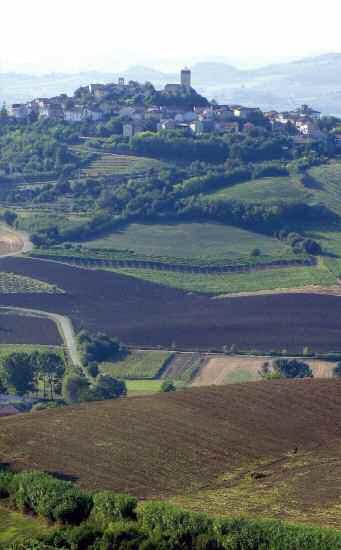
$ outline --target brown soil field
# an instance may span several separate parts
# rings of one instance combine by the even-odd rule
[[[61,345],[62,343],[61,337],[55,324],[52,320],[35,317],[10,314],[0,314],[0,344],[24,344]]]
[[[233,383],[262,380],[258,372],[265,361],[271,362],[274,359],[270,357],[226,356],[208,356],[204,364],[192,382],[192,386],[198,386],[221,385]],[[333,369],[336,363],[314,359],[302,359],[312,367],[314,378],[333,378]]]
[[[92,488],[105,488],[132,493],[140,497],[172,498],[186,506],[215,513],[272,516],[331,524],[341,521],[340,495],[341,491],[341,380],[298,380],[258,382],[207,388],[194,388],[174,393],[87,404],[56,410],[38,412],[0,419],[0,459],[18,469],[37,468],[62,474],[78,481],[81,486]],[[262,474],[258,480],[253,474]]]
[[[322,352],[341,350],[341,297],[335,296],[301,294],[256,296],[252,297],[228,298],[217,300],[205,295],[189,293],[106,271],[82,269],[50,261],[16,257],[0,258],[0,270],[25,275],[53,284],[65,290],[65,295],[1,295],[1,304],[38,309],[69,316],[77,329],[84,327],[94,331],[101,330],[119,338],[125,343],[137,347],[159,346],[167,348],[176,347],[182,349],[220,350],[223,345],[236,345],[239,349],[265,351],[286,349],[291,353],[301,352],[304,345],[312,350]]]

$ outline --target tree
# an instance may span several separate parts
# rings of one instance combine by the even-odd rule
[[[2,384],[6,387],[9,392],[22,396],[31,391],[34,391],[35,387],[34,381],[35,379],[35,365],[30,354],[26,353],[14,353],[4,359],[0,369],[0,377]]]
[[[84,376],[76,375],[70,375],[64,378],[62,391],[63,397],[67,403],[78,403],[82,401],[87,400],[89,395],[89,381]]]
[[[161,392],[171,392],[176,391],[176,388],[172,380],[166,380],[162,383],[161,388]]]
[[[13,226],[17,218],[17,214],[14,211],[10,210],[5,210],[5,211],[3,214],[3,218],[6,224]]]
[[[278,373],[282,378],[313,378],[313,373],[309,365],[297,359],[285,359],[280,358],[273,361],[273,367],[274,371]]]
[[[52,401],[56,392],[56,388],[60,383],[65,371],[62,359],[59,355],[53,352],[41,353],[43,352],[35,352],[33,355],[33,359],[37,376],[43,383],[43,397],[46,398],[46,386],[49,386],[50,398]]]
[[[125,382],[114,378],[108,375],[100,375],[97,380],[96,384],[91,390],[91,398],[95,400],[104,400],[113,399],[126,396],[127,392],[126,386]]]
[[[124,350],[116,338],[112,338],[103,333],[92,334],[87,331],[81,331],[78,336],[79,346],[85,363],[99,362],[111,359],[112,360],[116,358]]]
[[[280,374],[277,372],[275,372],[270,362],[264,362],[261,367],[258,371],[258,373],[264,381],[265,380],[276,379],[281,378]]]
[[[341,378],[341,362],[338,362],[336,366],[333,369],[333,375],[337,378]]]

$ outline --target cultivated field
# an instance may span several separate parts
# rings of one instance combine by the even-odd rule
[[[44,319],[36,317],[24,316],[12,314],[4,314],[0,313],[0,344],[34,344],[51,345],[53,346],[62,344],[60,336],[56,326],[54,322],[48,319]],[[1,347],[0,349],[0,356],[1,354]]]
[[[0,271],[20,274],[48,282],[64,289],[66,294],[4,294],[1,298],[2,304],[43,310],[69,316],[77,329],[84,327],[94,331],[103,331],[134,347],[154,347],[161,346],[167,349],[181,348],[196,350],[222,349],[224,345],[236,345],[238,349],[264,351],[287,349],[291,353],[299,353],[305,345],[314,351],[327,352],[340,350],[341,310],[341,297],[336,296],[305,294],[287,294],[217,299],[213,299],[209,296],[194,294],[105,271],[81,269],[53,262],[21,258],[2,258],[0,262]]]
[[[193,380],[191,385],[196,386],[221,385],[262,380],[259,371],[265,361],[271,362],[274,359],[270,357],[228,356],[209,356]],[[319,360],[304,359],[305,362],[309,364],[312,369],[315,378],[333,378],[333,371],[335,363]]]
[[[256,270],[244,273],[230,273],[216,274],[169,272],[140,268],[126,268],[114,269],[115,272],[171,287],[196,292],[218,295],[245,292],[254,292],[279,289],[301,288],[310,285],[332,285],[336,283],[337,277],[323,262],[315,266],[304,266],[286,267]]]
[[[123,155],[107,153],[100,153],[99,158],[92,162],[87,168],[83,170],[83,175],[87,177],[95,177],[121,175],[132,175],[138,173],[144,173],[153,168],[159,168],[163,165],[160,161],[148,158],[140,157],[132,155]]]
[[[148,256],[177,258],[219,258],[226,262],[249,256],[256,247],[264,255],[275,258],[290,255],[290,249],[286,245],[274,238],[235,227],[214,223],[150,224],[137,224],[133,223],[121,230],[116,231],[105,237],[85,243],[86,247],[100,249],[100,248],[109,249],[132,250],[137,254]]]
[[[213,199],[219,199],[232,200],[234,199],[252,203],[256,202],[263,203],[275,203],[281,201],[289,202],[308,201],[312,196],[311,192],[304,187],[297,178],[283,177],[264,177],[266,178],[252,180],[222,189],[207,196]]]
[[[0,294],[14,294],[18,293],[20,294],[31,293],[60,294],[64,292],[55,285],[52,285],[46,282],[43,282],[36,279],[15,274],[14,273],[0,272]]]
[[[125,357],[120,360],[113,363],[101,363],[101,371],[117,378],[128,379],[150,379],[155,378],[172,355],[170,352],[158,351],[132,351]]]
[[[88,404],[0,419],[0,459],[19,469],[33,467],[72,476],[83,486],[91,488],[107,488],[131,493],[141,497],[171,498],[185,506],[218,514],[234,515],[239,514],[279,517],[296,521],[311,521],[327,525],[336,525],[341,519],[339,502],[341,486],[341,426],[335,419],[341,417],[341,380],[300,380],[259,382],[212,388],[195,388],[170,394],[159,394],[116,401]]]

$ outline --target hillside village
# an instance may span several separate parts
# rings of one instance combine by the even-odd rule
[[[117,83],[105,84],[90,84],[77,90],[71,98],[65,94],[50,98],[37,98],[26,103],[12,104],[7,110],[7,114],[18,121],[44,119],[74,123],[104,121],[115,116],[120,122],[120,134],[129,139],[141,132],[180,129],[194,135],[217,133],[237,133],[250,130],[255,126],[260,124],[274,130],[287,130],[297,142],[304,142],[308,140],[327,140],[327,134],[321,130],[319,123],[322,114],[306,105],[290,112],[279,112],[275,111],[263,112],[258,108],[238,105],[219,105],[214,100],[210,103],[191,87],[191,70],[187,68],[181,70],[179,83],[168,83],[162,91],[156,91],[151,82],[142,85],[134,81],[126,82],[124,78],[119,78]],[[341,144],[341,135],[335,134],[337,145]]]

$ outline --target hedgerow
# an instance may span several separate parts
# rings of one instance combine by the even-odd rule
[[[145,503],[137,509],[137,499],[123,494],[116,494],[110,491],[97,492],[91,495],[77,488],[70,482],[57,479],[45,473],[33,472],[25,472],[18,474],[0,470],[0,495],[4,498],[10,496],[14,504],[20,509],[43,516],[53,522],[70,524],[50,531],[37,539],[25,539],[7,547],[7,550],[48,550],[52,549],[75,550],[128,550],[233,550],[341,550],[341,531],[301,525],[286,524],[280,521],[270,521],[242,518],[210,518],[204,514],[186,511],[166,503],[153,501]]]

